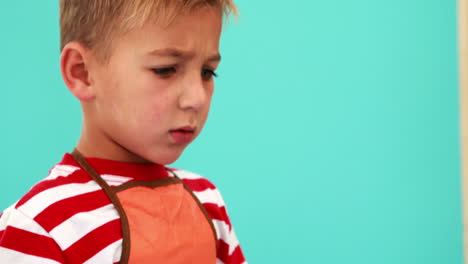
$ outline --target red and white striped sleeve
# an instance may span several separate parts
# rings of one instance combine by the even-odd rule
[[[13,206],[5,210],[0,216],[0,263],[30,264],[30,263],[53,264],[58,264],[65,263],[65,259],[62,251],[52,237],[36,222],[18,210]]]
[[[218,189],[215,189],[215,194],[218,198],[216,204],[212,204],[208,203],[204,204],[205,207],[213,219],[213,223],[218,234],[218,258],[219,260],[217,264],[223,263],[226,264],[247,264],[236,235],[233,227],[229,218],[225,204],[220,193]]]
[[[176,174],[188,185],[203,205],[211,218],[217,234],[218,241],[217,264],[247,264],[247,263],[240,246],[227,212],[226,206],[220,193],[216,186],[207,179],[199,175],[189,172],[181,170],[175,170]]]

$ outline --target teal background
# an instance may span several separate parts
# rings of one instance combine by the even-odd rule
[[[222,40],[222,62],[211,114],[204,132],[174,166],[197,172],[210,178],[221,190],[245,254],[250,263],[393,264],[443,264],[462,263],[461,165],[460,154],[456,1],[440,0],[268,1],[237,0],[241,15],[238,23],[229,23]],[[81,113],[78,102],[66,90],[59,73],[58,1],[29,1],[3,1],[0,5],[1,59],[0,68],[2,101],[0,108],[3,118],[0,133],[1,180],[0,211],[15,202],[36,182],[45,177],[49,168],[74,147],[80,133]]]

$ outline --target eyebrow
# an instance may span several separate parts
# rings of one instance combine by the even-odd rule
[[[193,53],[183,51],[183,50],[172,48],[166,48],[162,49],[157,49],[152,51],[148,53],[149,55],[158,56],[165,56],[179,58],[188,58],[193,57]],[[212,62],[219,62],[221,59],[221,55],[218,53],[214,55],[210,57],[209,57],[207,61]]]

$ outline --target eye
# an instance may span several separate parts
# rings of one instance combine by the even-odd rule
[[[217,77],[217,75],[213,70],[209,69],[203,69],[201,75],[202,73],[202,78],[203,80],[208,81],[212,79],[213,77]]]
[[[167,78],[169,77],[176,72],[176,68],[174,67],[166,67],[162,68],[153,68],[152,71],[156,74],[163,78]]]

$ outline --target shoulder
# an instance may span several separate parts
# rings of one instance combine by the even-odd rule
[[[231,225],[229,218],[227,214],[225,203],[220,192],[216,186],[212,182],[206,178],[198,174],[191,172],[183,170],[177,169],[172,169],[178,177],[182,179],[187,186],[192,190],[194,194],[200,201],[206,209],[212,219],[216,222],[217,220],[222,221],[230,227]]]
[[[50,171],[48,176],[44,179],[36,184],[14,205],[14,209],[37,222],[48,232],[64,222],[68,218],[82,211],[89,211],[101,207],[110,203],[110,201],[105,194],[101,187],[86,173],[77,166],[66,164],[56,164]]]
[[[20,210],[15,209],[13,205],[5,210],[0,216],[0,263],[42,263],[46,264],[61,263],[65,263],[62,251],[57,245],[56,242],[45,229],[34,220],[24,214]]]
[[[216,186],[213,182],[203,176],[196,173],[184,170],[178,169],[172,169],[176,175],[178,177],[190,188],[195,195],[205,207],[212,207],[221,208],[225,206],[223,199],[220,192]]]
[[[97,184],[93,183],[91,178],[85,173],[77,167],[58,164],[51,169],[48,176],[33,186],[17,203],[15,207],[16,209],[20,209],[25,213],[33,217],[43,209],[56,202],[70,197],[98,189]]]
[[[184,170],[171,168],[173,169],[172,170],[176,175],[178,177],[182,180],[183,180],[186,185],[193,191],[195,192],[199,192],[209,190],[217,190],[216,186],[209,180],[206,178],[196,173]]]
[[[120,235],[120,220],[117,212],[102,188],[83,170],[72,164],[57,164],[50,171],[47,177],[32,187],[29,192],[25,195],[15,204],[4,211],[0,216],[0,249],[2,249],[2,243],[15,243],[16,247],[10,247],[19,253],[14,256],[21,258],[32,258],[27,263],[39,263],[39,260],[32,260],[35,256],[39,256],[54,260],[58,260],[62,253],[68,256],[93,257],[97,255],[86,255],[92,251],[83,252],[89,248],[114,249],[109,246],[109,240],[99,238],[105,235],[109,237],[109,229]],[[37,249],[36,253],[31,251],[30,245]],[[27,245],[23,247],[24,241],[29,241]],[[40,263],[50,263],[43,259]],[[52,253],[44,255],[45,250]],[[65,263],[65,261],[58,261],[53,263]],[[118,248],[118,243],[113,245]]]
[[[218,251],[218,258],[222,260],[225,263],[246,263],[236,235],[234,231],[224,202],[220,192],[212,182],[206,178],[198,174],[192,172],[176,169],[172,169],[178,177],[182,179],[186,185],[190,188],[205,208],[212,221],[214,227],[216,231],[219,246]]]

